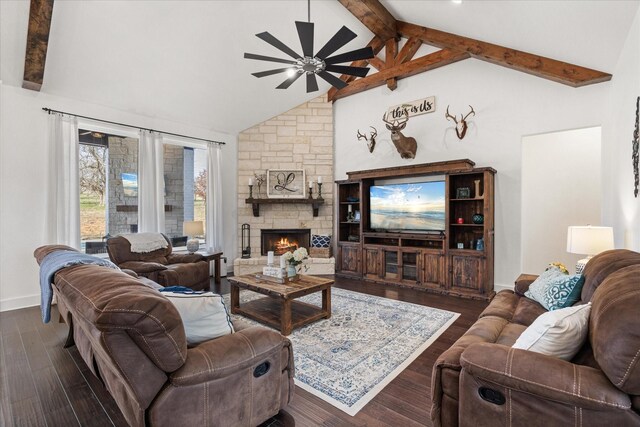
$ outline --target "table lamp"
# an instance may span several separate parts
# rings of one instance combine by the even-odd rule
[[[588,226],[569,226],[567,236],[567,252],[577,254],[587,255],[587,257],[579,260],[576,265],[576,274],[581,274],[585,266],[592,256],[604,251],[614,248],[613,230],[612,227]]]
[[[203,221],[183,221],[183,233],[189,237],[189,239],[187,242],[187,249],[189,253],[193,253],[199,250],[200,242],[196,237],[204,234]]]

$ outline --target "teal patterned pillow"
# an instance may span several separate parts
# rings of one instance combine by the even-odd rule
[[[563,273],[558,270],[558,272],[540,275],[538,279],[531,285],[525,295],[541,304],[545,308],[550,311],[571,306],[579,300],[584,282],[584,278],[581,274],[569,275]]]

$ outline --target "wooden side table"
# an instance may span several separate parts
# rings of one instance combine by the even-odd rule
[[[220,284],[221,282],[220,267],[221,269],[220,263],[223,252],[214,252],[198,251],[194,253],[201,255],[205,260],[210,262],[213,261],[214,263],[214,280],[216,284]]]

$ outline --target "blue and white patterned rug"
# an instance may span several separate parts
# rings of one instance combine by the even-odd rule
[[[353,416],[414,360],[455,321],[459,313],[368,295],[332,287],[332,316],[293,331],[289,338],[293,342],[296,385],[328,402],[348,414]],[[321,293],[314,293],[299,300],[321,307]],[[241,303],[265,296],[248,291],[241,291]],[[248,319],[241,317],[245,321],[256,323]]]

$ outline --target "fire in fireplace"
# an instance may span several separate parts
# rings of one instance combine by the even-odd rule
[[[261,254],[266,256],[269,251],[274,251],[274,255],[281,255],[288,251],[292,251],[300,247],[304,247],[308,249],[310,244],[310,229],[263,229],[261,232]]]

